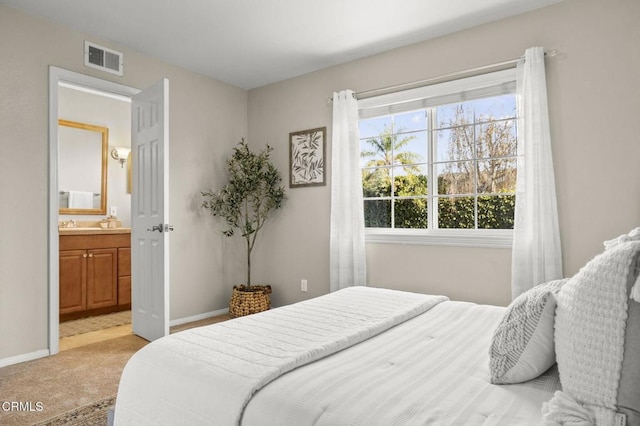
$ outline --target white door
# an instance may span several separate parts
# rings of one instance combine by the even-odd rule
[[[132,315],[133,333],[150,341],[166,336],[169,332],[169,222],[168,171],[168,95],[169,83],[166,78],[132,97],[132,154],[133,160],[132,221]]]

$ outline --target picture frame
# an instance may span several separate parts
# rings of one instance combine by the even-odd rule
[[[325,173],[326,157],[326,126],[307,130],[292,132],[289,135],[289,157],[290,168],[289,172],[290,179],[289,186],[292,188],[298,187],[319,186],[326,185]]]

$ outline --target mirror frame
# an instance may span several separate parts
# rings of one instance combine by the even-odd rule
[[[108,128],[106,127],[71,121],[62,119],[58,119],[59,126],[64,126],[91,131],[97,132],[101,133],[102,147],[101,176],[101,194],[100,207],[93,209],[85,209],[59,208],[59,214],[76,215],[106,215],[107,193],[108,145]]]

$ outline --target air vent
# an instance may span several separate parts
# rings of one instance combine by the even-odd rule
[[[90,67],[98,69],[121,76],[123,75],[123,53],[115,51],[85,40],[84,49],[84,65]]]

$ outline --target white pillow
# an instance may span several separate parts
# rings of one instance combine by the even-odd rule
[[[491,383],[500,384],[521,383],[535,378],[550,368],[555,362],[554,333],[554,322],[556,303],[554,295],[558,293],[561,287],[568,279],[563,279],[541,284],[518,296],[510,305],[501,322],[495,330],[490,351],[490,363]]]
[[[629,299],[629,294],[638,274],[637,264],[640,253],[640,233],[631,233],[605,243],[606,250],[588,263],[565,285],[557,296],[555,339],[558,368],[563,391],[595,415],[597,424],[611,424],[626,416],[626,425],[640,425],[640,358],[636,352],[640,345],[640,328],[637,323],[640,318],[640,307],[637,302]]]

